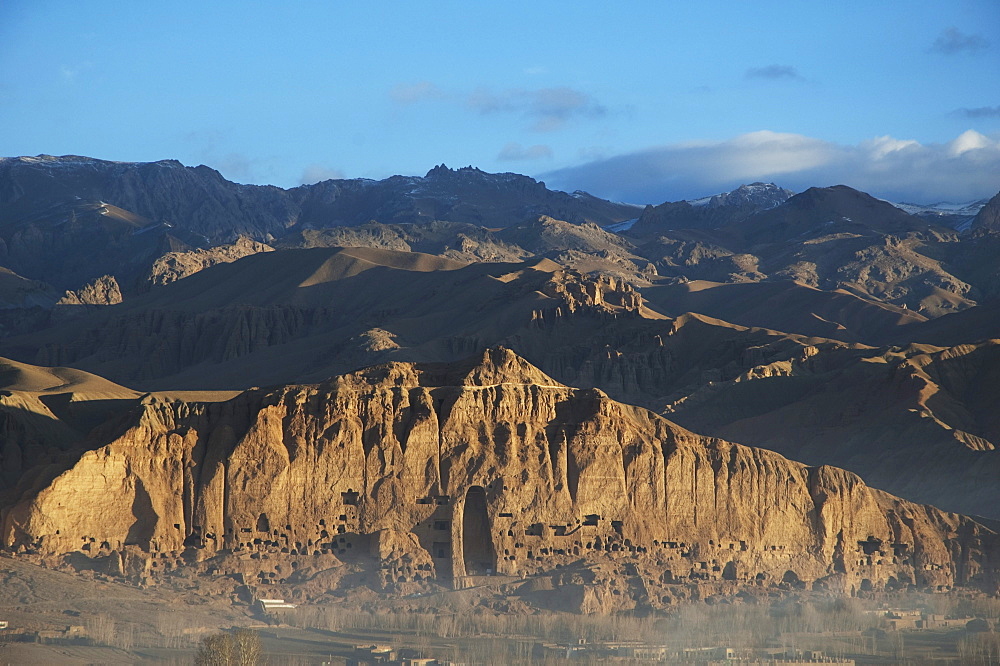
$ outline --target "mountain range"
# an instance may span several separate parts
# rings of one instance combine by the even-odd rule
[[[317,550],[340,557],[320,506],[349,497],[345,530],[388,563],[376,584],[411,584],[433,573],[462,579],[487,560],[495,572],[539,571],[583,546],[544,531],[527,561],[512,540],[475,538],[478,556],[467,558],[462,541],[524,510],[527,524],[588,527],[591,545],[660,549],[663,542],[697,543],[710,580],[747,582],[744,570],[779,583],[784,575],[766,556],[720,557],[721,544],[751,552],[783,545],[794,581],[838,587],[992,585],[1000,501],[1000,423],[993,408],[1000,385],[1000,245],[1000,196],[967,206],[892,204],[843,185],[796,192],[757,182],[706,198],[641,207],[555,191],[528,177],[438,166],[422,177],[329,181],[290,189],[232,184],[207,167],[43,156],[0,160],[0,373],[0,518],[5,546],[52,563],[96,539],[91,554],[139,580],[156,578],[142,553],[228,557],[225,553]],[[109,486],[108,526],[68,511],[99,467]],[[780,506],[788,534],[741,513],[769,496]],[[621,478],[628,505],[601,505],[600,475]],[[282,512],[301,482],[318,493],[317,506],[295,515]],[[612,608],[610,588],[585,584],[580,609]],[[692,592],[666,587],[659,564],[657,593],[643,597],[654,607]],[[457,527],[448,539],[421,528],[438,520],[437,505]],[[169,472],[151,467],[158,451],[179,456]],[[687,586],[701,570],[671,565],[670,572]],[[213,560],[224,569],[255,577],[262,569]],[[687,518],[647,524],[644,512]],[[462,522],[470,501],[481,523]],[[412,497],[431,498],[430,505],[407,509]],[[248,488],[245,501],[219,489]],[[241,468],[251,458],[270,461],[262,468]],[[348,479],[344,470],[364,468],[366,476]],[[445,563],[434,544],[448,543]],[[520,489],[504,500],[503,484]]]

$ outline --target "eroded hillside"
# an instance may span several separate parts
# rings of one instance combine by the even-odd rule
[[[194,403],[145,397],[105,441],[93,438],[16,492],[2,514],[4,546],[50,566],[97,567],[136,581],[154,582],[175,566],[194,566],[310,597],[360,577],[382,590],[406,590],[408,585],[434,579],[462,586],[483,575],[517,576],[542,573],[583,560],[586,572],[561,582],[577,591],[578,610],[603,611],[666,606],[678,600],[728,590],[804,586],[843,591],[912,585],[940,589],[967,584],[992,589],[996,579],[997,535],[973,521],[872,490],[852,473],[828,467],[806,467],[773,453],[695,435],[646,410],[613,401],[599,390],[571,388],[554,381],[507,349],[494,349],[479,357],[452,364],[385,364],[321,384],[249,391],[223,403]]]

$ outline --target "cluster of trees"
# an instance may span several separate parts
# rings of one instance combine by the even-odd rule
[[[981,664],[985,666],[1000,663],[1000,634],[992,633],[979,633],[965,637],[958,642],[958,651],[962,664]]]
[[[260,635],[254,631],[246,629],[239,629],[231,633],[222,632],[205,637],[202,641],[195,658],[195,665],[200,666],[256,666],[261,662],[262,652]]]
[[[620,615],[596,616],[550,613],[531,615],[511,613],[498,615],[473,612],[472,608],[449,608],[447,612],[378,613],[330,606],[310,606],[297,609],[290,623],[300,627],[346,632],[375,630],[397,632],[401,635],[426,636],[445,638],[497,636],[502,637],[518,636],[536,638],[556,642],[575,642],[580,639],[591,641],[652,640],[657,634],[657,618]]]

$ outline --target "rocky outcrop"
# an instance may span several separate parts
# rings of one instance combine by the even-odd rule
[[[94,280],[77,291],[67,291],[63,297],[55,304],[58,306],[71,305],[112,305],[122,302],[122,294],[118,282],[113,276],[105,275]]]
[[[508,350],[495,348],[476,358],[453,364],[388,364],[332,379],[325,384],[249,391],[226,403],[207,405],[144,399],[116,437],[90,447],[43,484],[19,488],[19,498],[3,508],[1,534],[5,548],[52,563],[73,552],[99,558],[123,552],[146,559],[135,575],[152,582],[162,570],[183,561],[281,584],[301,567],[334,567],[345,558],[369,558],[386,587],[432,578],[462,586],[479,576],[536,574],[579,561],[623,567],[627,575],[581,577],[580,608],[598,610],[619,584],[631,591],[623,608],[638,604],[659,607],[698,593],[699,586],[736,588],[822,586],[843,591],[899,586],[945,589],[954,585],[995,586],[1000,544],[995,533],[968,518],[908,502],[869,488],[856,476],[843,470],[797,464],[774,453],[695,435],[646,410],[615,402],[597,389],[575,389],[559,384]]]
[[[220,263],[228,263],[253,254],[275,250],[267,244],[257,242],[245,237],[240,237],[234,243],[211,248],[169,252],[157,258],[153,263],[146,278],[148,285],[155,286],[167,284],[191,275],[201,270]]]
[[[521,247],[503,240],[493,231],[477,225],[457,222],[434,221],[420,224],[387,224],[373,221],[358,226],[323,229],[306,229],[284,237],[276,246],[280,249],[322,247],[368,247],[406,252],[410,251],[436,255],[465,262],[485,261],[490,262],[517,262],[529,257],[532,253]]]
[[[754,182],[748,185],[744,184],[732,191],[712,196],[706,205],[709,209],[720,208],[736,209],[746,214],[770,209],[779,206],[795,194],[793,191],[778,186],[773,183]]]

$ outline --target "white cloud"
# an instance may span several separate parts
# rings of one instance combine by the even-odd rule
[[[899,140],[887,135],[863,142],[861,146],[869,151],[872,157],[876,159],[881,159],[893,153],[913,147],[919,147],[920,144],[914,140]]]
[[[1000,139],[969,130],[945,144],[922,144],[914,140],[882,136],[848,146],[806,136],[762,130],[718,142],[694,142],[661,146],[604,159],[540,175],[550,186],[570,191],[581,189],[603,197],[639,203],[652,203],[698,197],[734,188],[740,184],[767,179],[799,192],[809,187],[843,184],[889,199],[921,202],[944,201],[966,201],[996,194],[1000,187]]]
[[[964,132],[955,139],[947,144],[948,148],[948,153],[953,157],[957,157],[971,151],[987,149],[996,144],[985,136],[971,129]]]

